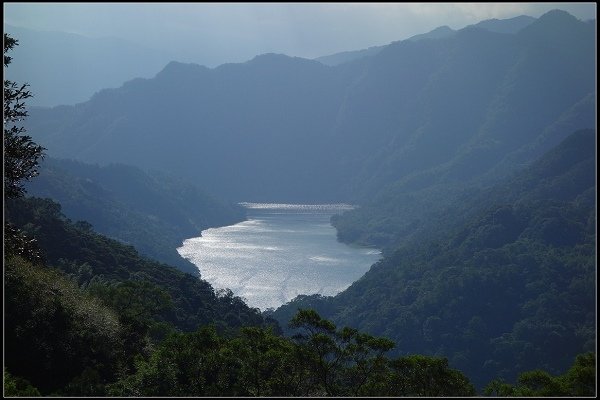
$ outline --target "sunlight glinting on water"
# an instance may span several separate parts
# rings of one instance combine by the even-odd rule
[[[333,204],[295,204],[273,203],[258,203],[242,202],[238,203],[248,209],[278,210],[293,211],[303,211],[307,210],[312,211],[322,210],[327,211],[344,211],[353,209],[355,206],[343,203]]]
[[[216,289],[229,288],[237,295],[245,299],[250,306],[264,309],[281,305],[300,294],[311,294],[334,295],[345,289],[364,274],[381,256],[380,251],[375,249],[351,247],[337,242],[335,229],[329,223],[330,216],[353,208],[347,205],[305,205],[242,203],[248,210],[248,220],[231,226],[208,229],[202,232],[201,237],[187,239],[178,250],[182,256],[198,266],[202,277],[213,285]]]

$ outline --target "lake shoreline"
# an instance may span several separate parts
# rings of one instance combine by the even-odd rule
[[[344,290],[368,271],[371,266],[381,258],[381,251],[375,248],[345,244],[337,240],[337,233],[330,220],[331,215],[354,208],[349,204],[307,204],[241,203],[248,210],[246,220],[229,226],[204,230],[200,236],[186,239],[178,251],[182,257],[198,266],[201,276],[217,289],[231,289],[235,295],[244,298],[249,305],[264,310],[282,305],[299,295],[321,294],[334,295]]]

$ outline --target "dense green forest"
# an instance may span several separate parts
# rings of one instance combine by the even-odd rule
[[[420,296],[416,311],[442,310],[445,314],[429,316],[422,327],[413,326],[396,343],[349,328],[339,329],[314,311],[302,309],[290,320],[291,338],[279,335],[279,327],[227,291],[218,294],[204,281],[138,255],[134,248],[94,233],[88,223],[69,221],[60,211],[60,205],[48,199],[30,198],[8,199],[5,205],[6,221],[21,231],[5,244],[5,393],[11,395],[115,395],[119,396],[258,395],[320,396],[324,395],[435,396],[467,396],[477,394],[467,375],[455,369],[462,359],[486,354],[485,331],[499,328],[498,310],[514,315],[510,299],[525,299],[527,287],[540,295],[523,306],[536,313],[515,327],[514,331],[493,342],[497,359],[508,364],[515,353],[519,353],[521,372],[531,368],[527,363],[544,353],[550,371],[555,361],[583,348],[594,349],[593,313],[581,317],[581,312],[594,309],[593,264],[594,191],[588,190],[595,177],[581,174],[593,156],[594,130],[575,133],[552,153],[496,191],[520,204],[518,208],[504,206],[485,213],[446,244],[447,250],[428,243],[421,248],[401,250],[375,267],[368,275],[342,295],[350,296],[375,273],[389,274],[389,266],[402,264],[397,282],[412,276],[413,285],[396,292],[402,298],[389,300],[390,291],[380,286],[365,293],[371,308],[348,310],[354,319],[349,325],[361,326],[361,320],[382,323],[391,320],[372,311],[379,295],[386,297],[386,304],[408,304],[409,296]],[[595,393],[595,353],[589,353],[567,361],[557,377],[539,369],[523,373],[515,381],[502,373],[485,387],[485,393],[505,395],[589,395]],[[417,350],[419,343],[443,339],[448,348],[465,318],[469,319],[459,345],[461,357],[386,354],[401,346]],[[527,226],[516,224],[513,218],[534,219],[528,212],[546,223],[530,225],[531,246],[486,242],[497,237],[484,234],[491,228],[502,231],[509,242],[516,233],[506,229],[518,225],[525,233]],[[433,256],[432,267],[438,269],[451,260],[470,255],[486,262],[459,270],[454,266],[435,276],[423,261],[422,250]],[[502,263],[511,258],[528,263],[529,271],[519,272],[518,264],[505,268],[489,261],[490,257]],[[478,296],[481,315],[470,317],[468,297],[474,290]],[[553,350],[533,347],[539,335],[549,332]],[[570,236],[557,236],[552,229],[571,220]],[[481,241],[504,249],[504,255],[497,250],[475,251]],[[554,205],[554,214],[545,219],[544,201]],[[575,329],[569,323],[582,317],[587,324]],[[576,258],[568,246],[581,240]],[[435,307],[436,297],[447,304],[443,309]],[[507,292],[497,292],[498,280]],[[527,274],[533,275],[535,284],[527,282]],[[555,287],[555,294],[545,291],[546,286]],[[544,251],[540,265],[533,261]],[[575,190],[565,193],[563,184]],[[535,210],[527,207],[538,200]],[[388,328],[403,330],[395,323]],[[513,251],[522,248],[530,255]],[[571,291],[559,292],[566,285]]]
[[[23,103],[30,96],[27,86],[4,80],[4,395],[9,396],[329,396],[596,396],[596,136],[595,125],[595,25],[554,10],[508,34],[471,27],[437,38],[396,42],[370,54],[329,67],[314,61],[269,53],[242,64],[227,64],[214,69],[172,62],[153,79],[128,81],[123,87],[99,92],[90,101],[70,107],[35,109],[29,119]],[[341,241],[383,247],[384,257],[359,280],[334,297],[302,295],[276,310],[262,313],[228,290],[216,290],[174,252],[182,239],[210,226],[232,223],[244,217],[239,208],[214,199],[186,181],[170,177],[174,172],[234,201],[324,201],[354,198],[362,207],[331,219]],[[100,162],[103,166],[45,157],[40,142],[51,155]],[[4,64],[7,68],[15,41],[4,34]],[[167,173],[137,169],[166,167]],[[129,161],[136,167],[109,163]]]
[[[223,326],[241,326],[261,323],[263,319],[258,310],[249,309],[239,298],[233,297],[230,292],[224,292],[220,295],[206,282],[193,275],[181,272],[173,267],[140,256],[134,248],[93,232],[89,224],[80,221],[73,223],[61,213],[59,204],[48,199],[32,198],[20,199],[8,199],[5,205],[5,215],[6,221],[35,239],[42,252],[45,264],[61,270],[83,287],[88,287],[91,283],[112,287],[113,284],[128,281],[146,281],[167,291],[172,300],[174,308],[161,311],[160,319],[166,321],[183,330],[194,330],[198,325],[221,321],[227,321]]]
[[[31,257],[30,239],[5,243],[7,254],[5,266],[5,323],[6,367],[11,374],[25,378],[45,394],[61,389],[81,373],[89,374],[100,383],[112,379],[133,366],[134,356],[142,355],[167,334],[174,331],[194,331],[197,327],[210,324],[221,334],[247,326],[271,325],[277,333],[277,324],[266,320],[229,291],[215,292],[210,285],[195,276],[178,271],[173,267],[143,258],[131,247],[97,234],[90,230],[89,224],[72,223],[62,215],[58,204],[46,199],[30,198],[9,200],[5,210],[7,221],[26,235],[34,233],[41,257]]]
[[[141,254],[176,267],[186,272],[198,273],[198,268],[180,256],[176,250],[186,238],[198,236],[203,229],[233,224],[244,219],[245,215],[242,207],[218,201],[192,184],[160,172],[145,172],[135,167],[115,164],[103,167],[70,160],[61,160],[46,157],[41,164],[38,177],[25,185],[29,194],[38,197],[50,198],[61,204],[62,210],[66,216],[75,221],[81,220],[91,223],[95,231],[135,247]]]
[[[94,271],[87,263],[77,270],[61,258],[56,269],[49,261],[40,262],[38,250],[29,238],[7,243],[5,265],[5,346],[4,393],[8,396],[51,395],[56,396],[290,396],[472,396],[476,394],[474,387],[463,373],[450,367],[446,358],[417,355],[390,358],[385,354],[395,346],[390,340],[369,335],[350,328],[339,329],[312,310],[300,310],[289,323],[295,334],[292,338],[281,336],[276,323],[266,321],[229,292],[217,296],[207,284],[195,277],[135,256],[133,249],[86,231],[64,219],[56,221],[57,205],[47,200],[29,199],[15,208],[24,207],[43,217],[30,225],[39,233],[44,225],[64,230],[70,239],[77,239],[65,256],[85,242],[86,258],[91,264],[100,264],[107,254],[115,267],[125,263],[132,271],[104,269]],[[554,377],[544,371],[531,371],[540,379],[524,378],[514,387],[501,381],[492,381],[486,391],[518,395],[527,390],[533,394],[588,395],[594,392],[594,353],[577,358],[576,364],[564,376]],[[45,239],[42,231],[39,242],[44,255]]]
[[[398,354],[410,352],[449,357],[450,365],[464,371],[479,388],[497,376],[511,382],[524,370],[540,368],[556,373],[564,372],[577,353],[595,350],[596,213],[595,166],[596,133],[593,129],[574,133],[556,148],[526,169],[494,187],[481,191],[443,210],[398,246],[387,250],[387,256],[348,289],[334,297],[302,296],[275,311],[274,316],[284,327],[297,308],[313,308],[336,323],[355,327],[371,334],[387,336],[396,342]],[[402,198],[395,204],[404,204]]]

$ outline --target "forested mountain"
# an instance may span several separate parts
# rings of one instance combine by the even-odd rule
[[[135,167],[115,164],[103,167],[75,161],[46,158],[41,165],[39,176],[25,187],[32,196],[51,198],[60,203],[66,216],[75,221],[82,220],[91,223],[97,232],[133,246],[144,255],[194,274],[198,274],[198,268],[180,256],[176,250],[186,238],[198,236],[203,229],[233,224],[244,219],[244,211],[242,207],[221,203],[191,184],[159,172],[147,173]]]
[[[508,33],[513,34],[535,21],[535,18],[525,15],[507,19],[495,19],[485,20],[471,26],[492,32],[501,33]],[[333,66],[365,57],[373,56],[378,53],[386,46],[372,46],[367,49],[352,51],[348,51],[320,57],[314,59],[326,65]],[[416,41],[426,39],[436,39],[445,38],[453,35],[456,31],[447,26],[440,26],[426,33],[415,35],[405,40]]]
[[[88,390],[76,385],[86,382],[92,386],[111,381],[133,366],[134,358],[148,352],[155,343],[174,330],[187,332],[196,330],[200,326],[212,324],[222,333],[248,326],[277,326],[266,321],[257,309],[252,309],[229,291],[218,293],[206,282],[193,275],[181,272],[170,266],[141,257],[134,248],[95,233],[87,223],[69,221],[61,212],[59,204],[48,199],[32,198],[8,199],[5,205],[5,221],[29,236],[20,243],[6,243],[5,297],[6,367],[12,374],[26,379],[45,394],[70,389],[64,386],[71,382],[76,393]],[[30,257],[38,246],[41,258]],[[30,237],[35,237],[36,245],[32,247]],[[29,260],[21,259],[16,255],[25,255]]]
[[[517,34],[522,41],[531,44],[530,52],[521,52],[510,74],[502,79],[498,92],[482,118],[477,109],[485,103],[483,99],[470,110],[462,107],[462,99],[451,99],[458,93],[476,97],[480,90],[493,82],[492,78],[477,82],[477,77],[482,77],[497,67],[486,64],[487,72],[468,70],[473,63],[465,64],[456,69],[449,68],[447,82],[462,83],[446,93],[438,92],[435,97],[440,100],[429,124],[422,128],[423,133],[434,130],[404,148],[401,154],[386,156],[386,167],[380,170],[379,175],[402,175],[394,183],[379,191],[373,182],[390,180],[371,175],[361,179],[369,182],[375,194],[358,210],[346,214],[337,224],[340,239],[384,246],[391,245],[411,232],[452,199],[456,200],[468,195],[474,184],[482,187],[511,171],[523,167],[560,142],[566,135],[578,129],[595,127],[596,121],[595,89],[587,77],[593,75],[594,63],[589,59],[577,59],[573,56],[587,47],[586,53],[595,54],[594,44],[587,34],[595,29],[593,24],[580,22],[563,12],[555,11],[543,16]],[[469,130],[463,130],[466,122],[478,131],[461,146],[456,141]],[[488,56],[500,66],[506,59],[499,46]],[[428,137],[433,138],[436,133],[438,142],[429,142],[422,152],[413,148]],[[470,35],[478,32],[469,28]],[[470,80],[464,73],[474,76]],[[354,231],[345,230],[350,225]],[[563,74],[570,69],[572,74]],[[388,147],[385,153],[392,153]],[[500,34],[497,38],[508,37]]]
[[[32,110],[27,126],[33,137],[48,149],[49,155],[100,163],[121,162],[149,169],[161,168],[188,178],[219,196],[238,201],[364,201],[391,183],[410,178],[412,186],[425,187],[439,181],[463,181],[493,172],[501,175],[532,159],[526,150],[534,146],[540,155],[575,129],[594,127],[595,111],[595,27],[561,11],[550,11],[516,34],[501,34],[469,26],[449,37],[435,40],[402,41],[391,44],[374,56],[331,67],[309,60],[268,53],[243,64],[228,64],[212,69],[191,64],[171,63],[153,79],[135,79],[118,88],[97,93],[89,102],[70,107]]]
[[[12,396],[248,396],[472,396],[476,393],[468,378],[461,372],[450,367],[447,359],[417,355],[390,358],[385,355],[395,345],[390,340],[369,335],[350,328],[339,328],[313,311],[303,310],[295,316],[291,324],[300,333],[292,339],[280,336],[276,325],[229,292],[217,293],[204,281],[164,265],[140,257],[133,248],[94,233],[87,224],[72,223],[60,213],[60,205],[47,199],[27,198],[8,200],[5,210],[7,219],[27,235],[35,234],[43,259],[37,258],[35,245],[26,236],[6,244],[5,276],[5,344],[4,395]],[[546,393],[565,395],[588,395],[594,392],[593,373],[594,354],[579,356],[569,372],[557,377],[545,374],[545,384],[525,383],[516,387],[494,383],[492,389],[502,393]]]
[[[60,200],[65,208],[50,199],[22,198],[18,189],[5,200],[5,394],[70,396],[470,396],[490,382],[486,393],[504,395],[595,395],[596,304],[596,130],[596,26],[556,9],[528,24],[526,20],[511,21],[510,27],[489,21],[435,38],[394,42],[371,55],[333,66],[305,59],[267,53],[242,64],[228,64],[215,68],[171,62],[153,79],[135,79],[116,89],[105,89],[80,105],[31,109],[25,130],[13,125],[14,136],[28,132],[52,156],[78,160],[48,159],[27,191]],[[204,280],[138,254],[135,248],[166,260],[176,256],[165,248],[209,225],[233,222],[240,217],[235,208],[219,204],[182,180],[140,170],[164,170],[232,201],[313,203],[331,201],[356,202],[360,207],[332,220],[342,241],[382,246],[385,255],[363,277],[335,297],[301,296],[265,316],[228,291],[216,291]],[[34,177],[36,173],[7,162],[18,181]],[[27,113],[16,113],[11,121],[18,124]],[[280,326],[294,337],[279,336]],[[112,237],[96,234],[95,227]]]
[[[350,326],[396,340],[398,353],[420,353],[448,357],[451,366],[462,370],[480,387],[495,377],[514,382],[519,372],[530,369],[543,369],[556,373],[565,371],[575,355],[595,348],[596,205],[596,131],[586,130],[574,133],[528,168],[491,188],[472,193],[431,217],[422,229],[404,241],[347,290],[334,297],[302,296],[275,311],[274,315],[283,327],[297,308],[313,308],[336,323]]]
[[[20,46],[14,49],[14,65],[6,71],[7,79],[22,82],[28,82],[34,89],[34,95],[27,104],[37,106],[71,105],[89,100],[93,94],[101,89],[119,87],[125,82],[137,77],[152,77],[172,59],[171,55],[154,49],[150,49],[116,38],[92,38],[71,33],[44,31],[40,31],[4,24],[4,31],[19,39]]]
[[[71,221],[62,214],[60,205],[51,199],[32,198],[8,200],[5,209],[5,216],[7,221],[35,239],[43,255],[46,264],[71,275],[80,285],[85,287],[94,282],[108,285],[113,283],[131,280],[146,280],[168,291],[174,302],[176,308],[162,315],[161,319],[171,322],[176,327],[184,331],[194,330],[199,325],[218,321],[222,318],[231,318],[230,325],[238,327],[263,321],[258,310],[248,308],[241,299],[236,300],[250,316],[246,316],[236,312],[228,317],[227,305],[231,298],[218,298],[209,284],[196,276],[178,271],[173,267],[143,257],[132,247],[98,234],[86,223]]]
[[[594,66],[595,42],[593,25],[584,23],[563,12],[555,11],[546,14],[515,35],[499,34],[468,27],[451,38],[434,41],[400,42],[386,48],[373,61],[380,59],[379,68],[369,70],[353,89],[357,96],[348,96],[339,136],[341,158],[348,175],[341,181],[349,181],[369,199],[389,182],[407,183],[409,189],[424,188],[436,183],[464,182],[493,172],[507,172],[534,158],[515,159],[514,155],[522,153],[531,146],[537,146],[540,155],[576,129],[595,127],[594,80]],[[361,146],[352,146],[361,140]]]

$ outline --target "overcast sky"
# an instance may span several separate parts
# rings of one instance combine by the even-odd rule
[[[151,48],[167,50],[183,62],[195,62],[212,67],[227,62],[243,62],[259,54],[272,52],[309,58],[386,44],[445,25],[458,29],[485,19],[496,18],[501,19],[524,15],[537,17],[552,9],[562,9],[583,20],[596,19],[596,3],[312,3],[68,3],[4,3],[4,23],[31,29],[70,32],[92,37],[118,37]]]

